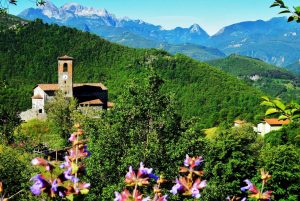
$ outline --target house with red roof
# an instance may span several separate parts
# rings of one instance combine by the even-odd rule
[[[32,103],[32,108],[20,114],[21,119],[25,121],[35,118],[46,118],[45,105],[50,100],[54,98],[56,92],[61,91],[65,97],[72,97],[76,99],[79,107],[80,108],[89,106],[95,109],[107,109],[113,107],[113,103],[108,101],[108,89],[101,83],[73,83],[73,58],[66,55],[58,58],[58,83],[54,84],[37,84],[33,90]]]
[[[269,119],[264,119],[264,121],[258,124],[256,129],[255,130],[262,135],[264,135],[272,131],[280,130],[284,124],[285,126],[291,122],[287,119],[288,120],[280,120],[276,118],[267,118]]]

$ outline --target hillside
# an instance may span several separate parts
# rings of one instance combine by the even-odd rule
[[[151,66],[156,69],[165,81],[163,89],[166,93],[175,93],[176,101],[178,101],[178,110],[186,119],[195,116],[201,117],[201,122],[207,126],[212,126],[224,121],[231,121],[238,117],[252,119],[260,112],[259,97],[263,94],[253,88],[219,70],[215,69],[204,63],[201,63],[182,55],[172,56],[163,51],[156,50],[134,49],[114,44],[88,33],[65,27],[44,24],[40,21],[36,21],[18,29],[18,31],[10,30],[0,33],[0,52],[1,80],[5,80],[1,89],[1,97],[0,104],[6,106],[11,104],[14,109],[24,110],[29,107],[32,87],[38,83],[57,83],[57,56],[68,54],[75,58],[74,82],[102,82],[108,86],[112,101],[122,90],[123,86],[133,79],[142,80],[145,75],[145,66]],[[13,99],[17,101],[6,102]]]
[[[16,16],[12,15],[0,15],[0,30],[6,29],[8,28],[12,28],[13,25],[20,24],[27,24],[28,22],[28,20],[25,20]]]
[[[285,68],[294,73],[298,75],[300,75],[300,65],[299,61],[297,62],[296,62],[285,67]]]
[[[207,62],[210,64],[228,73],[246,81],[248,83],[258,88],[266,93],[276,97],[278,96],[286,100],[295,99],[300,95],[300,78],[292,73],[285,69],[274,66],[266,63],[260,60],[238,55],[232,55],[226,58],[214,60]]]

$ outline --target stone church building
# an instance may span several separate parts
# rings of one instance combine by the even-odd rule
[[[25,121],[35,118],[41,119],[46,117],[45,109],[44,107],[47,102],[54,98],[56,92],[60,90],[67,97],[74,97],[77,101],[79,108],[84,107],[91,107],[94,109],[107,109],[113,106],[114,103],[108,102],[108,89],[101,83],[73,83],[73,58],[66,55],[58,58],[58,84],[37,84],[33,90],[32,103],[32,108],[20,114],[21,119]]]

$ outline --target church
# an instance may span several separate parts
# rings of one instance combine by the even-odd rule
[[[94,109],[107,109],[113,107],[113,103],[108,102],[108,89],[101,83],[73,83],[73,58],[66,55],[58,58],[58,84],[39,84],[35,86],[33,90],[32,103],[32,108],[26,111],[21,113],[20,116],[23,121],[27,121],[31,119],[36,118],[41,119],[46,118],[46,114],[44,106],[49,101],[54,98],[56,92],[61,91],[65,97],[72,97],[76,99],[78,104],[78,108],[87,107],[91,107]]]

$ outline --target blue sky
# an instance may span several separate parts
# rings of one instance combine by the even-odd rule
[[[279,12],[279,8],[269,8],[273,1],[274,0],[51,0],[55,5],[60,6],[69,2],[76,2],[89,7],[104,8],[118,17],[124,17],[126,16],[133,19],[141,19],[147,22],[162,26],[167,29],[174,28],[178,26],[184,27],[188,27],[195,23],[199,24],[200,26],[210,34],[213,34],[223,27],[237,22],[246,21],[251,21],[260,19],[267,20],[273,17],[278,17],[277,13]],[[31,7],[35,7],[34,0],[18,0],[18,6],[10,6],[9,12],[16,15],[26,8]],[[290,5],[297,5],[298,0],[285,0]]]

